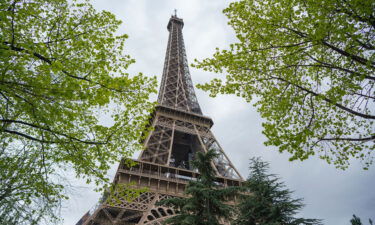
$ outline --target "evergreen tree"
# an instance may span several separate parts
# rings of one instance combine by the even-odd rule
[[[351,224],[352,225],[363,225],[360,218],[358,217],[354,214],[353,213],[353,218],[350,220]],[[373,223],[371,219],[369,219],[369,224],[372,225],[373,225]]]
[[[185,193],[188,198],[173,198],[160,201],[157,205],[162,205],[176,209],[179,213],[177,215],[166,220],[164,224],[175,225],[221,225],[223,220],[229,220],[233,217],[234,207],[224,203],[227,199],[233,196],[239,191],[239,187],[231,187],[221,188],[215,181],[215,172],[211,162],[218,155],[213,151],[211,150],[206,153],[199,152],[196,154],[196,158],[192,163],[194,168],[198,169],[200,175],[196,181],[190,181],[186,188]]]
[[[239,214],[234,224],[243,225],[298,225],[302,224],[306,225],[321,224],[319,219],[313,219],[297,218],[293,216],[304,206],[301,199],[293,199],[291,195],[292,193],[290,190],[286,189],[284,184],[280,182],[278,177],[272,174],[268,174],[269,164],[260,160],[259,158],[252,158],[250,164],[250,174],[245,184],[246,192],[251,194],[243,194],[238,205],[238,212]]]
[[[362,225],[362,223],[359,217],[358,217],[354,214],[353,213],[353,217],[350,221],[352,225]]]

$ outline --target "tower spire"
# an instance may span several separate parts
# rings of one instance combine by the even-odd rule
[[[183,24],[184,26],[183,20],[176,16],[176,9],[175,11],[175,15],[170,18],[167,28],[169,32],[169,37],[166,54],[163,72],[161,85],[159,93],[158,102],[160,105],[192,113],[203,114],[197,100],[189,71],[185,48],[182,32]]]

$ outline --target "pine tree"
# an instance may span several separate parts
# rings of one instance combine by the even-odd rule
[[[350,220],[351,224],[352,225],[363,225],[360,218],[358,217],[354,214],[353,213],[353,218]],[[373,223],[371,219],[369,219],[369,224],[372,225],[373,225]]]
[[[286,188],[284,184],[280,182],[278,177],[272,174],[268,174],[269,164],[260,160],[259,158],[252,158],[250,164],[250,175],[245,183],[246,193],[248,194],[243,194],[238,205],[237,204],[239,214],[234,224],[243,225],[304,225],[314,225],[321,224],[320,220],[316,219],[307,219],[294,217],[297,212],[304,206],[301,199],[293,199],[291,195],[293,193]]]
[[[215,172],[211,162],[218,155],[213,151],[209,151],[206,153],[199,152],[196,154],[196,158],[192,163],[194,168],[198,169],[200,175],[196,181],[190,181],[185,189],[185,193],[188,198],[173,198],[160,201],[157,205],[162,205],[176,209],[178,213],[177,215],[166,220],[164,224],[175,225],[216,225],[223,224],[222,221],[231,219],[235,208],[225,203],[227,199],[234,196],[239,191],[239,187],[228,187],[224,188],[220,187],[218,183],[215,182]]]
[[[362,225],[362,223],[360,219],[360,218],[353,214],[353,217],[350,221],[352,225]]]

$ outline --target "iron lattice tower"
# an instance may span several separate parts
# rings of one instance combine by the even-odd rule
[[[167,28],[169,32],[169,37],[160,89],[158,99],[159,104],[152,115],[151,124],[154,129],[144,141],[144,149],[137,160],[138,164],[132,167],[127,166],[124,161],[120,163],[114,180],[115,184],[133,182],[135,188],[147,187],[149,191],[142,194],[130,203],[120,197],[120,201],[102,203],[85,215],[76,225],[94,225],[159,225],[167,218],[175,215],[175,210],[155,205],[156,202],[162,199],[172,197],[184,197],[185,187],[190,180],[198,176],[198,172],[193,170],[190,163],[197,151],[205,152],[213,148],[220,156],[212,163],[217,174],[217,182],[224,186],[237,186],[241,185],[242,178],[223,151],[219,144],[210,130],[213,124],[212,119],[203,115],[195,94],[188,66],[182,33],[183,21],[175,15],[170,18]]]

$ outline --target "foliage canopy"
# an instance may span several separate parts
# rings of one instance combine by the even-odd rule
[[[74,1],[70,4],[65,0],[2,0],[0,4],[0,157],[1,166],[0,207],[19,204],[25,205],[41,197],[52,208],[56,205],[54,200],[63,198],[63,188],[56,177],[63,170],[69,167],[73,167],[77,176],[83,177],[89,182],[93,181],[97,184],[102,184],[108,181],[105,175],[111,164],[129,156],[140,147],[138,142],[144,131],[149,113],[153,106],[148,100],[149,93],[155,92],[156,80],[140,74],[130,75],[125,71],[134,60],[123,53],[126,35],[114,35],[121,23],[114,15],[106,11],[98,12],[87,2],[79,3]],[[103,115],[112,117],[112,121],[103,125],[99,120]],[[13,179],[12,174],[28,174],[22,179]],[[23,187],[30,191],[22,192]],[[24,208],[20,207],[13,213]],[[15,215],[8,211],[9,216]]]
[[[292,154],[290,160],[304,160],[314,154],[341,169],[348,167],[350,158],[360,159],[365,169],[372,163],[375,144],[374,122],[375,118],[375,31],[375,2],[370,0],[349,0],[345,1],[327,0],[322,1],[286,0],[265,1],[251,0],[243,0],[229,4],[224,12],[236,34],[238,42],[230,45],[229,49],[216,51],[212,58],[196,62],[196,67],[215,72],[228,74],[225,79],[214,79],[209,83],[198,86],[210,92],[212,97],[218,94],[234,94],[243,98],[249,102],[253,100],[262,117],[266,119],[263,133],[268,139],[264,144],[277,146],[280,152],[286,151]]]

